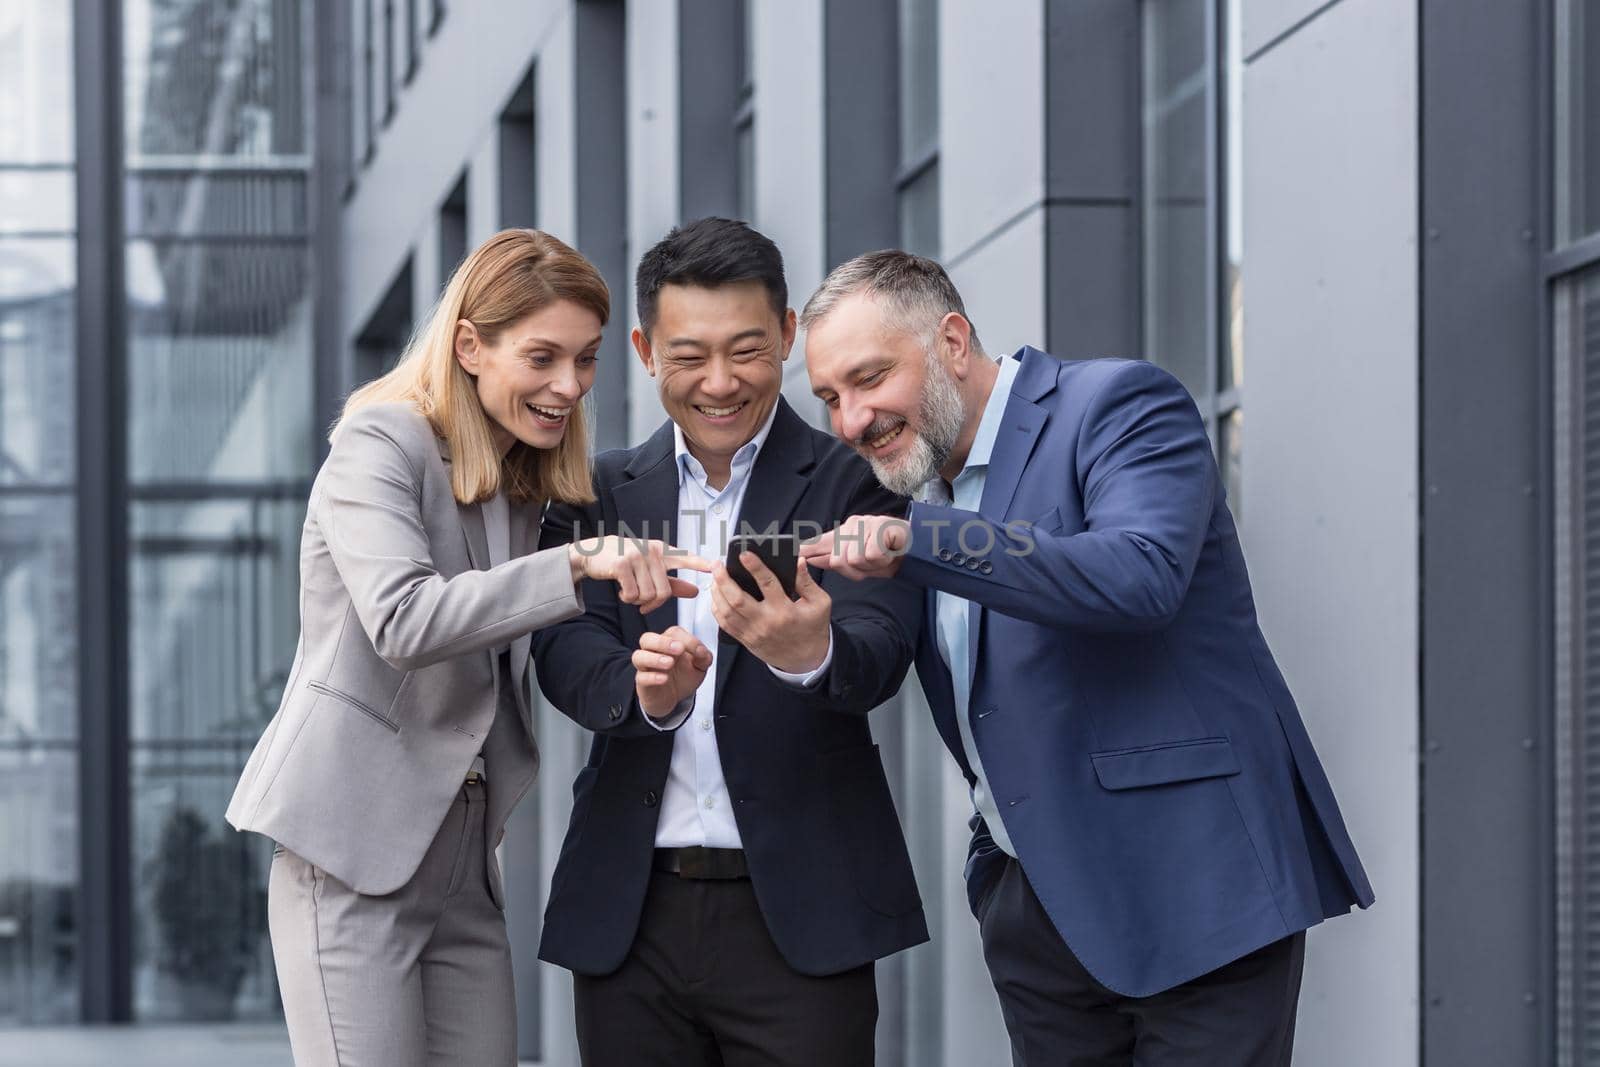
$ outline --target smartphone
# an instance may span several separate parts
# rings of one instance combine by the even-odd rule
[[[756,599],[763,599],[761,591],[755,580],[739,560],[740,552],[752,551],[778,579],[785,593],[791,601],[799,598],[794,584],[798,562],[798,538],[794,535],[775,535],[739,535],[730,540],[726,562],[727,572],[743,590]]]

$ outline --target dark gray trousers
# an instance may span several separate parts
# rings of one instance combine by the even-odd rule
[[[1304,931],[1280,940],[1190,982],[1149,997],[1135,998],[1113,993],[1095,980],[1070,951],[1041,905],[1017,860],[1010,859],[989,898],[980,902],[983,951],[997,990],[1017,1067],[1286,1067],[1290,1062],[1304,955]]]

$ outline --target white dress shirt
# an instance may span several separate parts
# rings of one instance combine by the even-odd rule
[[[1016,856],[976,747],[970,715],[971,679],[969,675],[969,600],[941,591],[935,596],[937,649],[951,674],[958,730],[963,749],[976,780],[971,792],[975,809],[982,815],[995,844],[1012,857]],[[999,361],[999,372],[983,413],[964,467],[948,489],[938,476],[927,482],[920,496],[925,501],[975,513],[979,511],[991,456],[1020,363],[1004,356]]]
[[[694,695],[686,722],[681,713],[664,722],[646,719],[663,731],[681,722],[675,733],[668,778],[661,795],[655,847],[698,846],[737,849],[743,845],[727,795],[715,727],[715,691],[717,671],[715,661]],[[676,547],[713,561],[725,559],[729,539],[740,532],[737,524],[752,468],[770,432],[777,409],[776,405],[759,432],[734,454],[728,481],[720,491],[709,485],[704,467],[689,453],[681,429],[674,427],[675,455],[679,478],[678,512],[675,533]],[[719,628],[711,609],[711,575],[685,570],[679,576],[692,581],[702,590],[697,597],[678,600],[678,624],[693,633],[715,656],[724,654],[718,645]],[[808,674],[792,674],[771,668],[776,676],[793,686],[817,685],[832,661],[831,630],[829,647],[822,663]]]

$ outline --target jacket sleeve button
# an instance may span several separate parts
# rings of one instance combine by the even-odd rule
[[[993,568],[992,564],[988,561],[982,561],[978,568],[980,574],[987,575],[992,574]]]

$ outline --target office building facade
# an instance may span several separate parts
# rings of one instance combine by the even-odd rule
[[[1600,309],[1600,5],[1594,0],[514,0],[20,0],[0,14],[0,838],[0,1024],[275,1018],[278,1008],[261,907],[269,845],[231,835],[220,818],[231,783],[279,695],[296,640],[295,558],[305,493],[343,393],[390,365],[466,250],[506,225],[548,228],[592,258],[615,297],[593,400],[600,447],[642,441],[663,416],[629,343],[632,263],[674,223],[710,213],[747,218],[783,248],[796,304],[842,259],[876,247],[909,247],[946,263],[990,349],[1039,344],[1062,358],[1143,355],[1181,377],[1211,428],[1266,630],[1334,783],[1379,903],[1311,932],[1295,1059],[1298,1064],[1581,1064],[1600,1054],[1597,785],[1589,528]],[[874,717],[934,939],[879,966],[881,1062],[922,1066],[1004,1063],[1005,1035],[960,883],[970,802],[912,684]],[[588,739],[556,710],[538,711],[543,771],[503,846],[524,1059],[575,1064],[569,977],[535,960],[542,904]],[[789,402],[820,424],[798,349],[784,375]]]

